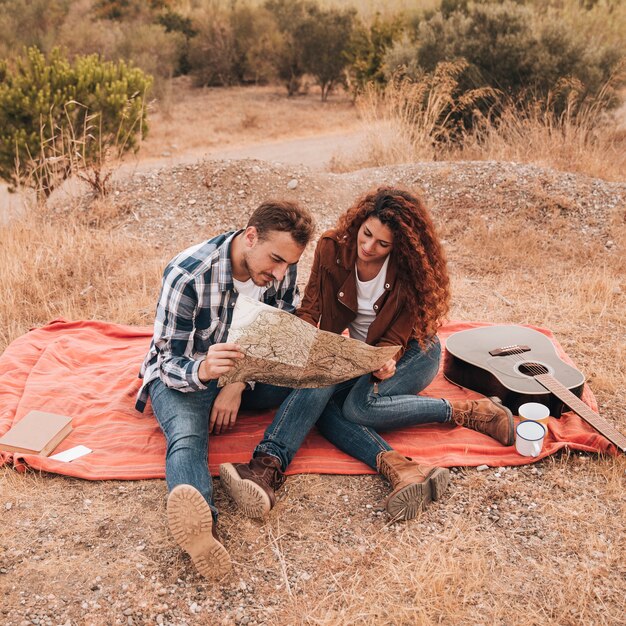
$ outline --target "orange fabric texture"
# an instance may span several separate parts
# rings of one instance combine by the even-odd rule
[[[14,341],[0,357],[0,436],[32,409],[42,410],[72,416],[73,431],[58,447],[54,453],[82,444],[92,449],[92,453],[68,464],[33,455],[16,455],[0,452],[0,465],[11,463],[19,470],[30,468],[87,479],[139,479],[164,477],[165,439],[148,405],[143,415],[133,408],[140,382],[136,374],[148,348],[152,332],[152,327],[133,327],[95,321],[75,321],[56,320],[43,327],[34,329]],[[514,446],[504,447],[487,436],[458,426],[432,424],[383,433],[394,448],[420,462],[443,466],[509,466],[525,464],[537,460],[517,455]],[[242,412],[233,431],[210,439],[210,470],[215,475],[220,462],[246,462],[273,416],[273,411]],[[321,473],[356,474],[373,473],[370,468],[339,451],[315,431],[310,433],[287,473]],[[615,453],[615,447],[571,411],[558,420],[551,417],[541,459],[565,447],[575,450]],[[451,399],[476,398],[478,394],[449,383],[440,373],[423,394]],[[488,324],[451,322],[439,334],[442,344],[451,333]],[[535,328],[549,337],[564,360],[571,363],[549,330]],[[596,412],[597,405],[589,389],[585,386],[583,400]]]

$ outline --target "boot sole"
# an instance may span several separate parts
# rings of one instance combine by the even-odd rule
[[[220,578],[231,570],[230,556],[225,548],[212,534],[213,519],[211,510],[200,492],[190,485],[178,485],[170,492],[167,502],[167,514],[170,531],[181,548],[189,554],[198,572],[203,576],[209,578]]]
[[[386,508],[390,516],[399,521],[406,521],[415,518],[429,504],[433,501],[439,500],[449,485],[450,475],[449,470],[445,468],[436,468],[429,475],[426,481],[419,483],[410,484],[396,493],[386,502]]]
[[[245,515],[252,518],[263,518],[267,516],[272,507],[269,497],[262,487],[250,480],[241,478],[233,464],[227,463],[220,465],[219,472],[220,478],[225,490]]]
[[[494,396],[489,398],[493,403],[497,405],[504,410],[506,414],[508,419],[509,431],[509,436],[507,440],[499,442],[506,446],[510,446],[514,444],[515,440],[515,431],[513,415],[511,411],[503,404],[501,398]]]

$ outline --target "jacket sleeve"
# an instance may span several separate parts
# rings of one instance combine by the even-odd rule
[[[321,316],[321,292],[322,292],[320,264],[320,251],[324,240],[320,239],[316,247],[312,268],[302,299],[301,304],[296,313],[298,317],[317,327]]]
[[[398,352],[394,355],[394,359],[398,362],[406,350],[408,343],[413,335],[414,316],[409,307],[400,303],[393,319],[377,343],[377,347],[390,346],[400,346]]]

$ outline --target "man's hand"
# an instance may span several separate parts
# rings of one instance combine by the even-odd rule
[[[384,364],[379,370],[372,372],[372,375],[380,381],[382,381],[392,377],[396,371],[396,360],[392,358]]]
[[[215,434],[219,434],[231,429],[235,424],[241,402],[241,397],[246,385],[244,382],[235,382],[222,387],[215,399],[211,410],[209,426],[209,432]]]
[[[219,343],[211,345],[206,356],[201,363],[198,373],[200,380],[204,383],[217,378],[231,370],[235,365],[237,360],[244,357],[239,345],[231,343]]]

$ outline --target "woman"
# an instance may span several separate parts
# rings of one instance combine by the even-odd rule
[[[438,371],[441,349],[436,333],[449,309],[449,282],[444,255],[423,200],[405,190],[383,187],[363,197],[339,219],[337,228],[323,234],[317,245],[311,274],[297,316],[322,329],[340,334],[347,328],[351,337],[375,346],[401,346],[397,354],[375,373],[322,389],[295,389],[282,404],[248,464],[224,464],[219,471],[226,489],[246,513],[254,517],[266,514],[274,504],[274,492],[284,481],[283,473],[315,422],[322,434],[341,449],[378,470],[391,482],[393,490],[386,502],[387,511],[396,518],[410,519],[431,500],[436,500],[446,488],[450,477],[447,469],[420,465],[392,450],[374,429],[391,429],[432,422],[452,422],[488,434],[507,446],[513,443],[513,415],[496,399],[454,402],[415,395],[430,383]]]

